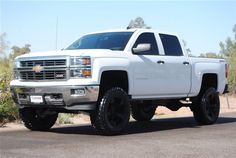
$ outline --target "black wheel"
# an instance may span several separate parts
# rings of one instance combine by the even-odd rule
[[[149,104],[144,102],[145,103],[133,103],[135,104],[131,105],[132,117],[137,121],[150,121],[154,115],[156,110],[156,107],[158,106],[150,105]]]
[[[193,112],[195,120],[201,125],[207,125],[215,123],[218,118],[220,109],[220,104],[219,95],[215,88],[210,88],[206,90],[204,90],[206,91],[199,95],[193,109]]]
[[[57,113],[51,114],[42,114],[43,110],[44,109],[28,108],[22,108],[24,109],[19,109],[19,113],[21,118],[24,123],[25,127],[31,130],[36,131],[46,131],[50,129],[55,123],[57,119],[58,115]]]
[[[105,135],[111,135],[120,134],[129,122],[130,112],[129,98],[124,90],[118,87],[115,87],[105,92],[105,93],[98,103],[96,111],[92,112],[90,115],[92,125],[100,134]]]

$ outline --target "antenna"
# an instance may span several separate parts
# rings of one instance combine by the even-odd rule
[[[56,39],[55,43],[55,47],[57,51],[58,39],[58,17],[57,15],[56,22],[56,38],[55,41]]]

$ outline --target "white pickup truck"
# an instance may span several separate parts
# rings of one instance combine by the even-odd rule
[[[147,121],[151,120],[155,113],[157,106],[165,106],[170,109],[175,111],[184,106],[189,107],[193,112],[194,117],[199,124],[211,124],[215,123],[219,115],[220,108],[219,95],[227,92],[227,80],[228,70],[226,61],[222,59],[190,58],[187,54],[181,43],[176,35],[149,29],[129,29],[125,30],[117,30],[97,32],[85,35],[64,50],[51,52],[30,53],[17,57],[14,62],[14,80],[11,81],[11,90],[14,101],[18,105],[20,115],[26,127],[31,130],[49,130],[54,124],[59,113],[70,113],[87,112],[90,116],[92,126],[101,134],[108,135],[112,135],[121,133],[128,123],[130,118],[130,113],[135,120],[140,121]]]

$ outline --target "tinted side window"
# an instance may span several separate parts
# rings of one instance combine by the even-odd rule
[[[181,46],[177,37],[172,35],[160,34],[160,37],[164,48],[165,54],[165,55],[172,56],[182,56],[183,54]]]
[[[157,55],[159,54],[157,45],[155,37],[153,33],[142,33],[138,38],[135,43],[133,47],[134,48],[136,48],[138,44],[150,43],[151,45],[151,50],[142,54],[147,55]]]

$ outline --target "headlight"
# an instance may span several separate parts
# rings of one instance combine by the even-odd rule
[[[70,60],[70,77],[73,78],[91,78],[92,74],[91,69],[91,58],[89,57],[71,57]]]
[[[89,57],[71,57],[70,60],[70,65],[73,66],[91,66],[91,58]]]

